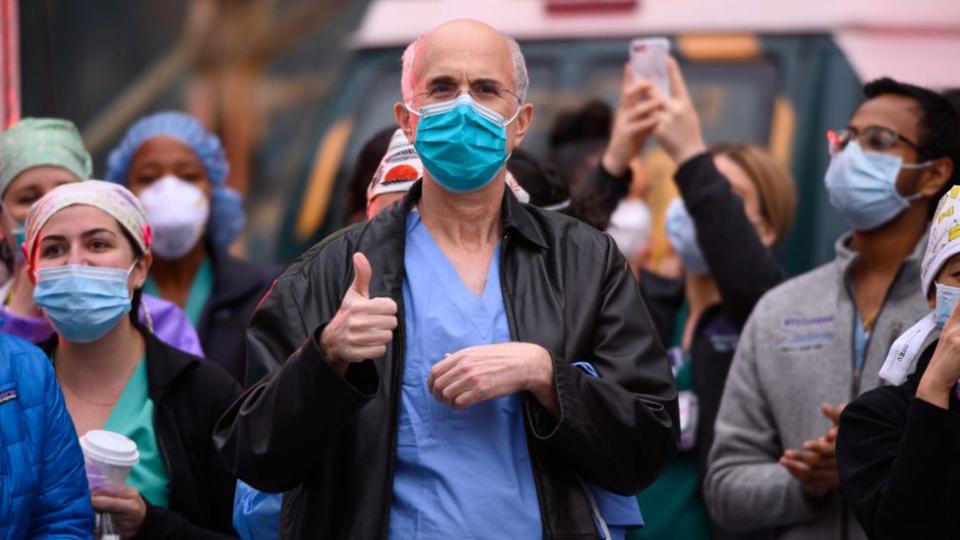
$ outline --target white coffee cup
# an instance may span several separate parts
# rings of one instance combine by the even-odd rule
[[[90,430],[80,438],[80,445],[83,452],[89,487],[91,491],[99,488],[114,491],[123,486],[133,466],[139,462],[140,456],[136,443],[125,435],[103,430]]]

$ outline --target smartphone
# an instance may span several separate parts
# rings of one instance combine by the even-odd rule
[[[664,94],[669,95],[670,91],[669,76],[667,69],[667,59],[669,52],[669,40],[663,37],[639,38],[633,40],[630,45],[630,61],[633,73],[634,81],[645,80],[650,81],[660,89]]]

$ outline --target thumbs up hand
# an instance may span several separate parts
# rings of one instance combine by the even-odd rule
[[[358,252],[353,255],[354,280],[344,297],[337,313],[324,329],[320,337],[320,347],[336,371],[343,376],[349,364],[383,356],[397,326],[397,304],[391,298],[369,298],[369,289],[372,273],[370,263],[362,253]]]

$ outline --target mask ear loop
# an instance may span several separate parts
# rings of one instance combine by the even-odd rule
[[[912,170],[918,170],[926,168],[933,164],[935,160],[930,160],[921,163],[905,164],[901,164],[901,169]],[[911,203],[916,200],[922,197],[922,193],[916,193],[909,196],[903,197],[904,200]]]
[[[901,169],[913,170],[917,170],[922,169],[928,167],[933,164],[935,160],[929,160],[924,162],[919,163],[907,164],[901,164]]]
[[[421,117],[421,113],[416,110],[412,108],[408,102],[403,103],[404,107],[408,110],[408,112],[418,117]]]
[[[516,112],[504,123],[504,127],[509,126],[514,121],[518,118],[519,114],[523,107],[523,103],[519,103]]]

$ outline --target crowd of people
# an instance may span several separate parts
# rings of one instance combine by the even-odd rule
[[[0,134],[0,538],[359,538],[847,539],[952,538],[960,528],[959,477],[951,463],[960,443],[960,125],[956,107],[935,91],[885,77],[864,85],[862,103],[842,128],[828,134],[830,164],[823,178],[831,204],[851,227],[837,242],[835,260],[792,279],[778,266],[775,250],[790,232],[797,200],[794,182],[784,165],[762,148],[733,141],[707,145],[679,63],[668,58],[669,92],[625,69],[621,98],[615,110],[596,100],[557,117],[544,159],[520,148],[534,119],[525,60],[517,41],[480,22],[457,19],[424,34],[404,50],[394,126],[384,128],[363,146],[349,183],[348,223],[283,269],[239,259],[229,251],[245,228],[242,197],[226,184],[229,162],[218,138],[189,114],[168,110],[137,120],[110,154],[100,181],[75,126],[64,118],[26,118]],[[656,226],[638,156],[654,143],[674,162],[677,196]],[[104,431],[133,446],[137,456],[122,481],[105,482],[91,470],[93,440]],[[648,246],[659,226],[672,256],[654,262]]]

